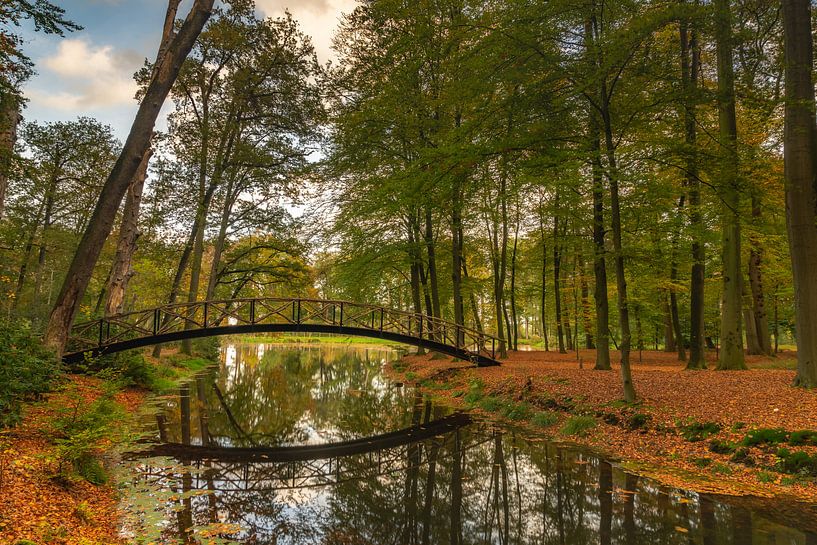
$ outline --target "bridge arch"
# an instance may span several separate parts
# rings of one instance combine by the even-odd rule
[[[325,333],[378,338],[425,348],[484,366],[499,365],[496,355],[498,340],[493,336],[437,318],[371,305],[342,301],[294,298],[256,298],[175,304],[103,318],[75,325],[70,333],[63,358],[66,363],[76,363],[88,356],[99,356],[152,345],[189,339],[237,334],[279,332],[294,333]]]

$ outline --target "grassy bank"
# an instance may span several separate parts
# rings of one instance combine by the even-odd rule
[[[418,383],[425,392],[447,404],[481,413],[489,418],[505,420],[555,439],[589,446],[641,474],[656,478],[667,484],[704,492],[790,497],[817,503],[817,433],[814,419],[817,409],[817,392],[791,388],[794,373],[789,369],[792,353],[773,360],[751,357],[749,372],[686,371],[670,354],[645,352],[642,362],[634,365],[634,380],[641,399],[636,405],[621,402],[619,371],[594,371],[591,364],[578,364],[574,356],[540,352],[521,352],[510,356],[501,367],[476,369],[449,361],[410,356],[394,364],[393,372],[400,380]],[[579,354],[585,363],[594,359],[589,350]]]
[[[225,338],[225,342],[248,343],[283,344],[305,344],[316,345],[320,344],[337,345],[346,345],[380,347],[399,348],[405,348],[405,345],[384,339],[364,337],[333,335],[310,334],[300,335],[278,334],[271,334],[267,335],[246,335],[230,336]]]
[[[1,376],[19,383],[21,376],[30,378],[25,387],[18,385],[13,400],[9,394],[3,406],[4,426],[0,433],[0,543],[17,545],[76,544],[89,545],[118,543],[118,496],[110,472],[118,461],[118,453],[139,436],[138,417],[148,395],[171,390],[197,372],[214,363],[212,347],[203,346],[196,356],[184,356],[171,349],[159,361],[136,352],[90,361],[71,369],[61,369],[30,335],[25,343],[13,343],[14,350],[11,354],[0,344]],[[34,374],[38,367],[53,371]]]

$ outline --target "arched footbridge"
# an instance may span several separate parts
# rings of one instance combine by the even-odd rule
[[[152,345],[189,339],[236,334],[277,332],[294,333],[323,333],[378,338],[425,348],[484,366],[498,365],[497,354],[499,339],[481,332],[437,318],[378,306],[344,301],[292,298],[256,298],[175,304],[113,316],[74,325],[70,333],[63,358],[68,363],[76,363],[88,356],[94,357]]]

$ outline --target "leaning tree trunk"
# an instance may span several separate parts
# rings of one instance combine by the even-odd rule
[[[718,70],[718,96],[720,152],[720,191],[722,199],[721,223],[722,239],[723,287],[721,320],[721,345],[718,370],[745,369],[742,329],[742,289],[740,205],[741,198],[740,175],[738,171],[737,128],[735,104],[733,54],[732,47],[732,23],[730,0],[714,0],[716,45]]]
[[[110,316],[123,312],[125,295],[128,284],[133,275],[133,257],[137,247],[137,240],[139,236],[138,221],[144,184],[150,159],[153,153],[150,147],[144,157],[130,187],[129,187],[120,230],[116,254],[110,275],[106,291],[107,295],[105,307],[105,315]]]
[[[182,65],[211,14],[215,0],[195,0],[184,22],[176,33],[169,32],[163,37],[156,69],[141,102],[129,135],[118,159],[103,187],[90,221],[78,246],[49,319],[44,340],[46,345],[60,354],[63,350],[74,318],[87,289],[91,277],[105,242],[111,231],[121,202],[148,148],[157,117],[178,75]],[[167,19],[176,13],[173,7],[178,5],[177,0],[171,0]],[[165,30],[171,29],[172,25],[165,24]]]
[[[14,154],[14,149],[17,138],[17,129],[21,119],[20,112],[20,100],[13,92],[7,92],[0,99],[0,219],[2,219],[4,214],[6,196],[8,185],[8,180]]]
[[[817,268],[817,185],[815,181],[817,174],[817,135],[815,131],[815,98],[812,78],[813,60],[813,48],[811,28],[811,6],[809,0],[783,0],[786,63],[785,68],[786,107],[785,118],[785,163],[787,222],[795,292],[795,313],[798,365],[795,384],[809,388],[817,387],[817,284],[814,280],[814,272]]]

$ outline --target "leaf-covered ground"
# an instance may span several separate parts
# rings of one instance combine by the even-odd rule
[[[748,463],[734,461],[734,452],[712,453],[712,440],[718,441],[734,450],[741,448],[746,434],[757,428],[781,428],[790,431],[817,430],[817,392],[793,388],[795,356],[787,352],[775,358],[748,357],[749,371],[715,372],[715,353],[711,354],[710,370],[686,371],[674,354],[655,352],[634,353],[633,376],[639,400],[635,406],[623,405],[619,367],[614,362],[613,371],[594,371],[594,351],[562,355],[552,352],[531,351],[512,353],[502,366],[478,369],[446,359],[412,356],[405,358],[398,374],[405,380],[419,382],[430,392],[456,406],[469,406],[476,411],[491,412],[492,408],[466,401],[468,392],[478,386],[484,394],[508,403],[521,404],[532,412],[544,410],[557,415],[560,420],[543,431],[563,439],[587,445],[623,461],[625,465],[675,486],[716,493],[793,496],[809,502],[817,502],[817,485],[814,478],[779,471],[778,448],[817,454],[817,447],[808,445],[792,447],[787,444],[755,445],[747,448]],[[577,415],[590,415],[598,424],[583,436],[569,435],[559,431],[565,422]],[[720,430],[695,442],[683,437],[683,427],[714,422]],[[521,424],[535,426],[530,420],[521,419]]]
[[[22,425],[0,434],[0,544],[12,544],[25,538],[36,543],[93,545],[119,543],[118,530],[117,498],[115,489],[108,485],[95,486],[81,479],[73,480],[69,483],[55,477],[56,468],[51,437],[51,425],[59,411],[68,401],[65,392],[58,392],[48,396],[45,401],[26,406]],[[100,393],[100,380],[71,375],[70,380],[76,386],[76,390],[89,405]],[[143,401],[143,391],[127,390],[116,394],[116,401],[132,413]]]

